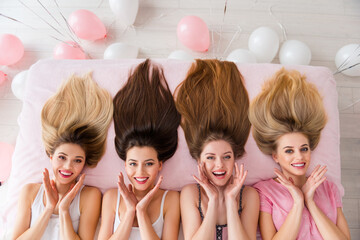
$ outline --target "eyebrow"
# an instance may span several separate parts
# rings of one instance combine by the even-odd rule
[[[283,149],[288,148],[295,148],[292,146],[287,146],[283,147]],[[304,143],[306,144],[301,145],[300,147],[308,146],[308,144]]]
[[[205,155],[217,155],[214,153],[205,153]],[[224,153],[221,155],[229,154],[227,153],[231,153],[233,152],[229,151]]]
[[[69,155],[63,152],[59,152],[58,155],[61,154],[67,156]],[[77,156],[74,158],[80,158],[84,159],[84,157],[82,156]]]
[[[153,159],[147,159],[143,161],[147,162],[150,161],[156,161]],[[139,160],[133,159],[128,159],[128,161],[132,161],[136,162]]]

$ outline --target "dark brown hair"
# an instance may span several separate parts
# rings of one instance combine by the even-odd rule
[[[148,59],[137,66],[122,89],[117,93],[113,101],[114,105],[115,148],[120,158],[126,161],[126,154],[129,149],[135,146],[146,146],[153,147],[158,154],[159,161],[164,161],[172,157],[177,148],[178,138],[177,129],[180,123],[181,116],[176,109],[172,94],[165,79],[162,69],[153,65]]]
[[[188,72],[186,79],[176,88],[176,106],[182,117],[181,125],[184,131],[190,153],[193,158],[199,159],[204,146],[207,142],[218,140],[225,140],[231,145],[236,158],[240,157],[245,153],[244,146],[248,137],[250,129],[250,123],[248,119],[249,98],[246,90],[244,86],[242,77],[236,66],[233,62],[229,62],[216,60],[201,60],[197,59],[192,65]]]

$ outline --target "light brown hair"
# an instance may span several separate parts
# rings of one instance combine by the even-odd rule
[[[306,81],[306,77],[295,70],[289,71],[282,68],[271,77],[264,85],[262,91],[252,102],[250,106],[249,119],[253,126],[253,136],[260,150],[266,154],[272,154],[277,149],[277,140],[283,135],[288,133],[297,132],[304,134],[309,140],[310,149],[314,150],[318,144],[320,139],[320,134],[326,123],[327,119],[321,96],[314,85]]]
[[[73,76],[63,83],[54,95],[48,99],[43,108],[41,113],[42,131],[42,137],[45,147],[46,152],[48,156],[53,155],[57,147],[64,143],[71,143],[78,144],[84,151],[86,155],[86,164],[92,167],[96,166],[98,162],[101,158],[105,151],[107,132],[112,119],[113,109],[112,99],[110,95],[106,90],[99,87],[91,77],[91,73],[83,77]]]
[[[250,129],[250,123],[248,119],[249,98],[243,83],[243,79],[235,63],[216,60],[201,60],[197,59],[192,65],[188,72],[185,80],[176,88],[176,105],[182,117],[181,125],[184,131],[185,136],[191,156],[195,159],[199,159],[204,146],[207,142],[218,140],[225,140],[231,145],[236,158],[241,157],[245,152],[244,147],[248,137]]]

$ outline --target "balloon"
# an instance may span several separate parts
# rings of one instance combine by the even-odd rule
[[[84,52],[77,43],[70,41],[65,42],[67,43],[62,42],[55,46],[54,51],[54,58],[57,59],[86,59],[86,55]]]
[[[344,69],[349,68],[349,69],[341,72],[344,74],[350,76],[360,76],[360,44],[348,44],[339,49],[335,57],[335,62],[336,66],[340,71]],[[350,66],[355,66],[353,67]]]
[[[210,37],[208,28],[205,22],[200,18],[196,16],[187,16],[182,18],[178,24],[177,29],[177,35],[180,41],[187,47],[195,51],[204,52],[208,51],[210,44]]]
[[[7,76],[4,72],[0,71],[0,85],[4,82],[6,81],[7,77]]]
[[[227,61],[231,61],[237,63],[256,63],[256,57],[253,53],[248,50],[244,49],[236,49],[230,53],[226,59]]]
[[[74,32],[79,38],[87,40],[95,40],[102,39],[106,37],[106,29],[104,25],[101,21],[95,14],[90,11],[82,9],[76,11],[71,14],[68,20],[70,26],[73,30]]]
[[[1,161],[0,174],[0,182],[2,182],[6,180],[9,177],[11,169],[12,161],[12,156],[14,151],[14,147],[8,143],[0,142],[0,157]]]
[[[133,25],[135,21],[138,12],[139,4],[139,0],[109,0],[109,2],[110,8],[115,15],[120,18],[122,22],[128,26]]]
[[[311,51],[309,47],[304,43],[300,41],[296,40],[286,40],[282,45],[280,49],[279,55],[280,63],[283,64],[305,65],[309,65],[309,64],[311,60]]]
[[[24,47],[20,39],[15,36],[11,34],[3,34],[1,35],[0,36],[0,65],[11,65],[16,63],[23,57],[24,53]]]
[[[138,47],[126,44],[127,43],[114,43],[107,47],[104,53],[104,59],[132,59],[137,58],[139,50]]]
[[[251,34],[248,41],[248,46],[249,50],[255,54],[258,63],[268,63],[272,61],[276,55],[279,48],[279,38],[276,32],[270,28],[266,27],[259,27],[251,33]]]
[[[25,83],[27,76],[28,71],[27,70],[19,73],[14,77],[12,81],[11,88],[13,93],[18,99],[23,100],[24,96],[25,88]]]
[[[169,56],[168,55],[168,59],[187,60],[192,60],[194,59],[193,56],[186,52],[182,50],[177,50],[172,52],[171,52]]]

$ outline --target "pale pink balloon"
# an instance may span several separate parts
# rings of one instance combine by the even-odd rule
[[[62,42],[55,46],[54,51],[54,58],[57,59],[86,59],[86,55],[84,52],[77,43],[69,41],[65,43],[63,42]]]
[[[4,82],[6,81],[7,77],[7,76],[4,72],[0,71],[0,85]]]
[[[106,29],[104,25],[98,17],[92,12],[87,10],[82,9],[76,11],[71,14],[68,20],[69,24],[73,30],[74,32],[79,38],[87,40],[95,40],[102,39],[106,37]]]
[[[195,51],[204,52],[208,51],[210,44],[210,37],[208,28],[205,22],[200,18],[196,16],[187,16],[182,18],[178,24],[177,29],[177,35],[179,40],[187,47]]]
[[[1,162],[0,173],[0,182],[6,181],[10,174],[12,163],[12,156],[14,151],[14,147],[8,143],[0,142],[0,158]]]
[[[24,53],[24,47],[20,39],[15,36],[11,34],[2,34],[4,35],[0,35],[0,65],[11,65],[16,63],[23,57]]]

